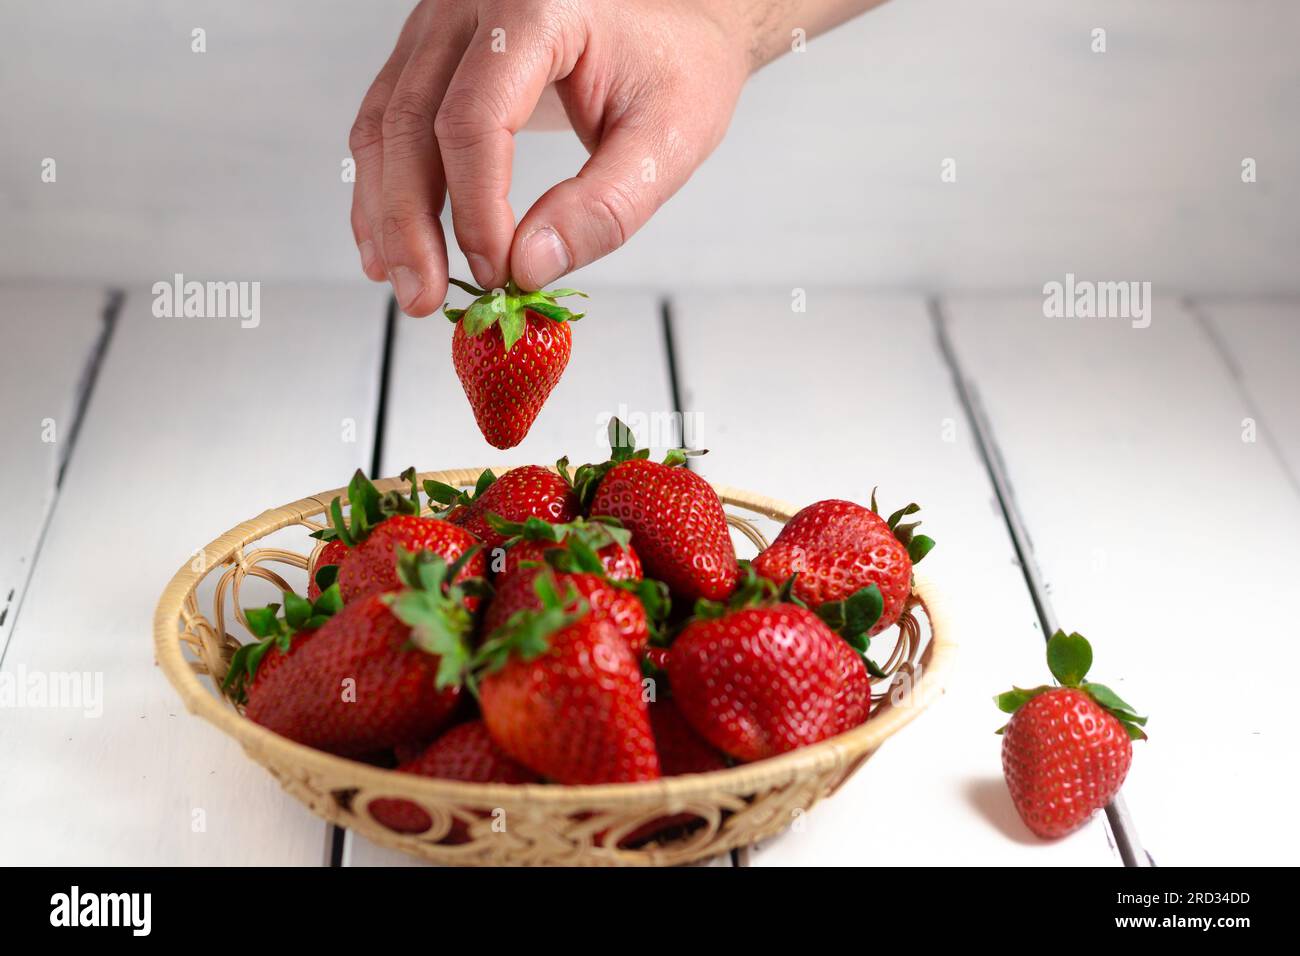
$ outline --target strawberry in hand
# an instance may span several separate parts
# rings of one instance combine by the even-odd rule
[[[1030,689],[1015,688],[994,698],[999,708],[1013,717],[998,733],[1003,734],[1002,759],[1004,774],[1015,807],[1030,830],[1042,838],[1061,837],[1082,825],[1097,810],[1107,805],[1119,791],[1132,762],[1132,739],[1146,739],[1143,718],[1109,688],[1083,679],[1092,663],[1092,648],[1080,634],[1058,631],[1047,643],[1048,667],[1061,686],[1041,686]]]
[[[456,325],[452,346],[453,363],[484,438],[495,447],[505,449],[518,445],[524,438],[565,369],[571,353],[571,332],[568,323],[582,318],[582,313],[574,313],[555,302],[560,297],[586,294],[572,289],[524,292],[511,279],[503,290],[485,291],[458,279],[448,281],[477,298],[468,308],[444,307],[444,314]]]

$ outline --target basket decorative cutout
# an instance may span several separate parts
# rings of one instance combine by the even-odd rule
[[[202,549],[172,578],[157,606],[154,628],[155,658],[190,710],[238,740],[249,756],[269,770],[285,788],[325,820],[355,830],[375,842],[439,864],[674,865],[710,858],[775,834],[836,789],[890,736],[911,720],[939,694],[954,650],[928,584],[918,581],[897,628],[873,639],[873,654],[889,678],[873,682],[873,714],[866,723],[838,737],[770,759],[704,774],[683,775],[645,783],[589,786],[472,784],[400,773],[324,753],[283,738],[250,721],[217,689],[239,644],[247,638],[240,593],[250,577],[289,590],[285,575],[304,578],[320,546],[307,535],[322,526],[329,503],[345,489],[336,489],[271,510],[237,526]],[[756,515],[784,523],[798,510],[780,501],[732,488],[716,487],[732,525],[761,550],[767,541],[752,519]],[[417,835],[393,832],[369,815],[369,803],[381,798],[410,800],[424,809],[433,824]],[[680,814],[694,819],[639,845],[634,841],[639,828]],[[265,537],[294,526],[301,529],[302,552],[263,545]],[[471,487],[480,470],[463,469],[420,474],[454,486]],[[375,482],[381,492],[401,486],[399,478]],[[266,601],[269,591],[245,600],[250,607]]]

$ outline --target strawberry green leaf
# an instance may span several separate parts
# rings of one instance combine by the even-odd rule
[[[907,546],[909,557],[913,565],[918,563],[932,550],[935,545],[935,541],[930,537],[923,535],[915,535]]]
[[[1047,643],[1047,658],[1050,671],[1061,684],[1068,687],[1078,687],[1091,666],[1093,657],[1089,642],[1076,632],[1068,635],[1058,630]]]
[[[1034,688],[1026,689],[1017,687],[1007,692],[995,696],[994,700],[1000,710],[1005,713],[1013,714],[1028,701],[1052,688],[1045,686],[1040,686]]]
[[[454,278],[449,277],[447,282],[475,297],[480,297],[489,294],[486,290],[481,289],[468,282]]]
[[[1148,736],[1143,729],[1125,721],[1121,721],[1121,725],[1124,729],[1128,737],[1132,740],[1147,740]]]
[[[1120,720],[1141,725],[1146,725],[1147,717],[1137,715],[1133,707],[1120,698],[1114,691],[1104,685],[1091,682],[1084,681],[1081,688],[1087,693],[1105,709]]]
[[[250,632],[256,637],[269,637],[275,632],[275,625],[280,606],[276,604],[271,604],[261,608],[254,608],[245,610],[245,617]]]
[[[859,590],[843,601],[828,602],[820,606],[816,613],[832,630],[852,643],[857,636],[866,637],[881,617],[884,607],[883,596],[877,585],[873,583]],[[855,643],[855,648],[865,653],[865,646],[859,649]]]
[[[339,566],[334,564],[328,564],[317,567],[314,577],[314,581],[319,590],[323,592],[328,589],[337,581],[339,570]]]

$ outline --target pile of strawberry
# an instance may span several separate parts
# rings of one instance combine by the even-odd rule
[[[869,638],[896,623],[910,594],[912,567],[934,544],[902,519],[918,510],[912,504],[886,519],[851,501],[821,501],[802,510],[752,563],[737,560],[719,497],[677,451],[654,463],[618,421],[611,423],[612,457],[602,464],[520,467],[497,478],[485,471],[472,493],[431,481],[423,489],[436,515],[423,515],[414,470],[406,471],[410,492],[381,494],[359,471],[348,487],[349,516],[336,498],[306,599],[286,592],[283,603],[245,613],[256,640],[237,651],[225,685],[250,719],[301,744],[417,774],[476,782],[590,784],[644,781],[768,758],[846,732],[871,716]],[[376,819],[403,833],[429,828],[428,814],[408,801],[380,800],[369,807]],[[464,840],[463,827],[447,839]]]

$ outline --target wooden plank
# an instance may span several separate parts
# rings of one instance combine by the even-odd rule
[[[629,421],[652,420],[661,425],[656,447],[661,450],[676,441],[667,425],[674,410],[667,353],[658,300],[651,294],[594,290],[586,305],[587,317],[574,326],[571,362],[525,441],[515,449],[499,451],[487,445],[478,430],[450,360],[451,325],[440,317],[419,320],[399,316],[389,384],[382,472],[392,476],[413,463],[421,470],[535,463],[548,464],[567,453],[575,463],[608,458],[609,447],[604,427],[611,413]],[[349,833],[344,863],[357,866],[406,865],[412,860]]]
[[[1285,463],[1293,483],[1300,489],[1300,379],[1296,372],[1300,362],[1300,300],[1219,300],[1195,302],[1192,309],[1205,318],[1216,341],[1224,352],[1259,418],[1260,440],[1272,442]]]
[[[4,335],[0,350],[0,382],[4,383],[4,400],[0,405],[0,448],[5,460],[0,472],[0,551],[0,658],[17,617],[48,515],[56,497],[59,472],[74,438],[80,401],[105,325],[105,308],[110,298],[107,290],[93,286],[65,286],[0,284],[0,324]]]
[[[5,770],[5,812],[0,815],[0,841],[7,862],[53,864],[322,864],[328,828],[218,731],[189,716],[150,660],[152,616],[160,590],[193,549],[262,510],[338,484],[368,459],[372,447],[385,294],[373,285],[297,286],[262,284],[260,326],[244,329],[238,319],[154,318],[149,288],[129,292],[101,371],[3,669],[10,674],[87,673],[102,686],[102,716],[88,718],[83,707],[17,708],[0,720],[0,760]]]
[[[1296,627],[1277,613],[1284,595],[1294,592],[1300,561],[1292,543],[1300,532],[1300,502],[1270,447],[1242,439],[1246,401],[1203,326],[1175,301],[1155,300],[1149,328],[1137,329],[1126,319],[1045,319],[1041,298],[961,300],[945,305],[958,362],[973,384],[1014,488],[1016,505],[1033,539],[1034,559],[1061,624],[1091,637],[1096,654],[1095,675],[1151,716],[1151,742],[1139,745],[1124,793],[1144,848],[1159,865],[1257,865],[1290,862],[1300,847],[1300,835],[1275,823],[1289,815],[1293,757],[1300,740],[1281,681],[1300,664]]]
[[[791,292],[685,297],[672,306],[683,407],[693,413],[700,442],[711,450],[698,466],[707,477],[801,504],[833,496],[865,501],[878,483],[882,506],[918,501],[926,531],[939,542],[922,569],[943,594],[960,652],[959,665],[946,695],[880,750],[839,793],[799,820],[798,832],[789,832],[750,852],[751,865],[835,864],[880,866],[914,864],[1116,864],[1101,818],[1066,840],[1051,845],[1035,841],[1016,816],[1001,776],[997,712],[990,697],[1015,681],[1036,677],[1043,667],[1041,634],[1001,515],[923,301],[913,297],[880,298],[846,292],[809,295],[806,313],[793,313]]]

